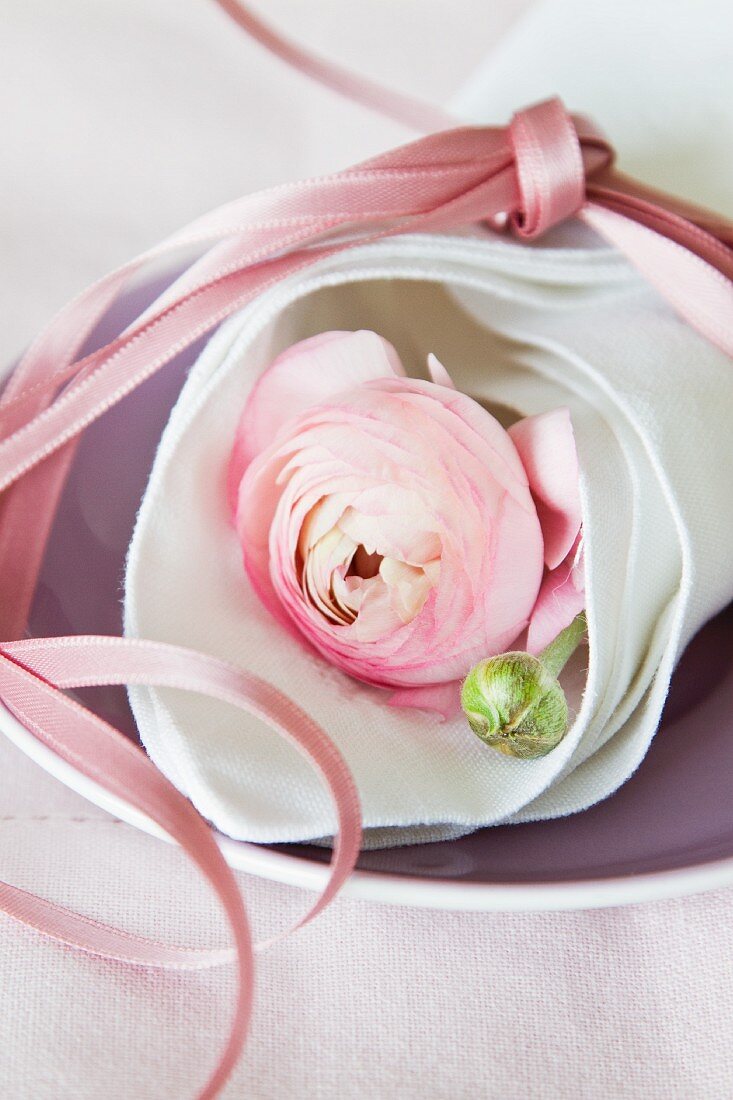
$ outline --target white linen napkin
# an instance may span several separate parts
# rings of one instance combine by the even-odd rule
[[[165,432],[130,551],[125,600],[126,631],[201,648],[238,661],[289,691],[333,735],[354,771],[364,802],[367,843],[376,845],[452,835],[492,822],[526,820],[574,812],[609,794],[633,772],[653,736],[675,660],[695,629],[733,596],[733,567],[727,552],[733,530],[726,483],[733,453],[728,424],[733,407],[732,365],[681,323],[618,257],[602,248],[576,223],[568,223],[534,248],[498,242],[419,238],[375,246],[319,267],[263,297],[215,335],[193,372]],[[381,694],[348,679],[285,638],[247,587],[224,505],[222,474],[236,421],[254,376],[286,345],[321,329],[372,327],[393,341],[408,367],[416,370],[431,349],[443,360],[461,389],[529,414],[564,403],[570,405],[582,462],[586,529],[590,657],[582,707],[583,657],[564,679],[579,714],[563,744],[543,760],[520,763],[482,747],[460,719],[443,725],[428,715],[391,710]],[[479,121],[504,122],[517,107],[556,93],[603,125],[620,154],[623,168],[656,185],[729,213],[733,211],[732,67],[733,9],[719,0],[620,1],[589,10],[584,0],[549,0],[534,7],[497,48],[453,104],[460,116]],[[155,761],[219,828],[233,836],[258,840],[295,840],[330,835],[335,820],[327,799],[301,758],[256,724],[245,725],[227,710],[177,693],[137,688],[130,694],[144,742]]]
[[[381,243],[321,263],[264,294],[216,333],[194,368],[164,433],[130,548],[125,595],[126,633],[187,645],[236,661],[290,693],[333,737],[352,768],[363,799],[367,843],[377,845],[452,835],[484,825],[567,814],[610,794],[634,770],[653,737],[676,658],[695,630],[733,596],[733,516],[728,500],[733,444],[728,424],[733,406],[731,362],[675,317],[619,256],[604,250],[531,249],[501,240],[426,236]],[[419,369],[433,350],[464,391],[529,415],[564,404],[570,407],[581,459],[590,645],[586,689],[582,656],[566,680],[578,714],[564,742],[545,758],[529,762],[503,757],[477,741],[462,718],[443,723],[424,713],[391,709],[384,693],[350,679],[302,647],[274,621],[248,586],[227,511],[223,480],[237,420],[253,381],[274,356],[297,339],[332,328],[373,328],[394,343],[409,371]],[[144,743],[156,763],[224,833],[243,839],[280,842],[331,835],[335,817],[325,793],[300,756],[255,722],[183,693],[134,687],[131,699]]]

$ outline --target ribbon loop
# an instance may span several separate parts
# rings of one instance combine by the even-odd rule
[[[578,133],[561,100],[555,97],[515,113],[509,127],[509,137],[514,153],[521,203],[520,210],[512,216],[512,225],[519,236],[529,239],[536,238],[554,226],[577,213],[585,202],[585,166]]]

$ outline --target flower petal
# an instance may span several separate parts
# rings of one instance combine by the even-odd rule
[[[231,506],[235,508],[239,484],[246,469],[255,456],[272,443],[282,426],[312,406],[356,385],[373,379],[404,376],[404,370],[396,351],[388,341],[371,331],[363,330],[355,332],[331,331],[300,341],[281,354],[262,374],[250,394],[238,426],[228,474],[228,494]]]
[[[398,689],[390,695],[389,702],[390,706],[411,708],[438,713],[445,720],[455,717],[460,711],[460,679],[446,683]]]
[[[433,383],[439,385],[455,390],[455,384],[447,370],[437,357],[433,353],[429,353],[427,357],[427,364],[430,377]]]
[[[553,570],[565,559],[577,537],[582,520],[579,487],[579,467],[573,430],[568,409],[563,407],[550,412],[523,419],[509,429],[509,434],[516,447],[525,468],[541,525],[544,541],[545,565]]]
[[[531,616],[527,635],[526,650],[534,655],[538,655],[564,630],[583,609],[585,605],[585,594],[583,588],[578,582],[578,567],[573,555],[568,555],[561,565],[545,574],[535,606]]]

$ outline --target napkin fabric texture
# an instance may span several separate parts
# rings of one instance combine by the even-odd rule
[[[125,596],[127,633],[193,647],[234,661],[279,686],[320,722],[344,754],[361,792],[368,845],[428,840],[500,822],[532,820],[578,811],[613,792],[636,768],[655,731],[676,659],[694,631],[733,596],[733,518],[728,503],[733,441],[728,431],[730,362],[676,317],[619,256],[586,238],[571,248],[532,248],[503,239],[423,236],[380,243],[324,262],[272,289],[226,324],[209,343],[184,388],[161,442],[130,549]],[[419,372],[433,350],[465,393],[524,415],[570,406],[582,468],[589,651],[577,654],[564,680],[577,717],[563,743],[547,757],[530,762],[503,757],[476,740],[462,716],[445,723],[421,712],[392,709],[383,693],[348,678],[296,641],[273,620],[250,588],[227,511],[224,478],[237,420],[253,382],[276,354],[300,338],[333,328],[373,328],[393,342],[409,372]],[[137,687],[129,693],[142,738],[154,761],[220,830],[241,840],[290,841],[327,837],[334,832],[334,815],[325,792],[303,759],[258,722],[184,693]]]

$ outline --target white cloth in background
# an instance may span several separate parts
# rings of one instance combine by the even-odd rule
[[[650,1100],[728,1100],[733,1093],[733,995],[729,978],[733,947],[733,892],[614,910],[548,914],[439,913],[338,899],[316,922],[258,957],[254,1023],[250,1043],[221,1100]],[[207,1075],[229,1020],[234,989],[232,968],[185,974],[126,967],[70,951],[2,918],[0,925],[0,1094],[12,1100],[192,1100]],[[226,942],[217,907],[179,851],[122,824],[88,818],[79,799],[78,820],[17,821],[0,824],[0,875],[69,905],[167,942],[214,945]],[[239,880],[260,937],[285,926],[303,913],[309,897],[302,891],[241,875]]]

